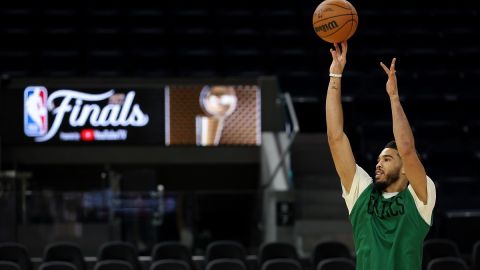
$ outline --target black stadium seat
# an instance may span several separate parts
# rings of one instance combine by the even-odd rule
[[[261,266],[267,261],[274,259],[291,259],[299,262],[299,256],[296,249],[293,245],[289,243],[277,242],[270,242],[272,243],[267,243],[261,246],[259,254],[259,262]]]
[[[471,262],[471,269],[474,270],[480,270],[480,240],[476,241],[473,247]]]
[[[351,253],[348,247],[344,243],[336,241],[324,241],[316,244],[313,251],[311,256],[312,258],[312,262],[313,266],[317,266],[319,262],[320,262],[326,259],[333,258],[343,258],[352,259]]]
[[[0,261],[0,270],[21,270],[18,264],[12,262],[6,261]]]
[[[63,261],[71,263],[75,265],[78,270],[87,270],[86,265],[83,254],[81,248],[77,245],[72,243],[64,242],[56,242],[58,243],[53,243],[49,245],[45,248],[44,259],[43,257],[44,262],[57,261]]]
[[[51,262],[46,262],[42,263],[38,269],[39,270],[78,270],[76,266],[73,264],[68,262],[58,261],[49,261]]]
[[[330,258],[319,262],[315,269],[318,270],[355,270],[355,266],[354,262],[350,259],[344,258]]]
[[[94,270],[135,270],[135,268],[129,262],[120,260],[105,260],[103,261],[98,261],[95,265],[93,269]]]
[[[192,269],[188,263],[184,261],[180,260],[168,259],[163,259],[158,261],[154,261],[151,265],[149,269],[152,270],[190,270]]]
[[[152,251],[151,257],[153,262],[165,260],[177,260],[182,261],[188,264],[191,269],[194,265],[192,260],[192,256],[189,248],[182,244],[178,242],[172,242],[168,241],[166,242],[162,242],[155,245]]]
[[[285,258],[281,258],[279,259],[271,259],[262,264],[261,269],[262,270],[302,270],[302,266],[301,265],[298,261],[294,259]]]
[[[208,262],[206,267],[205,270],[247,270],[247,268],[244,262],[240,260],[236,259],[215,259],[209,262]]]
[[[423,264],[425,267],[433,260],[438,258],[453,257],[460,258],[460,253],[457,246],[455,242],[447,239],[428,239],[424,241],[423,252]]]
[[[134,270],[142,270],[140,263],[138,259],[138,252],[136,248],[130,243],[114,241],[115,242],[108,242],[104,244],[100,247],[98,258],[99,262],[106,260],[115,260],[128,262],[132,266]]]
[[[441,258],[437,258],[430,261],[427,266],[426,270],[467,270],[469,269],[466,263],[461,259],[457,257],[445,257]]]
[[[218,259],[222,259],[226,258],[231,259],[237,259],[242,261],[246,261],[247,253],[244,246],[238,242],[232,241],[214,241],[207,246],[206,257],[207,262],[209,262]]]
[[[26,248],[22,244],[14,243],[0,243],[0,261],[6,261],[13,262],[19,265],[21,270],[32,270],[32,263],[29,255]]]

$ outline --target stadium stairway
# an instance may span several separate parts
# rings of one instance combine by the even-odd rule
[[[306,134],[299,134],[292,148],[291,155],[293,175],[296,199],[295,214],[296,218],[294,230],[297,248],[303,255],[308,256],[313,249],[316,243],[326,240],[337,240],[343,242],[349,246],[351,250],[354,250],[353,245],[352,230],[348,217],[348,211],[341,195],[341,186],[332,161],[326,135],[322,133],[310,133]]]

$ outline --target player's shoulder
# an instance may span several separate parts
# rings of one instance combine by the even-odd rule
[[[356,171],[354,177],[360,180],[365,180],[372,181],[372,177],[360,166],[357,163],[356,166]]]
[[[427,191],[434,191],[436,190],[436,186],[434,181],[427,175],[426,177],[427,187]],[[408,189],[410,192],[414,192],[413,187],[410,185],[408,185]]]

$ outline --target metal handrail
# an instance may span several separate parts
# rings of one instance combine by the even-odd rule
[[[293,126],[293,130],[289,139],[287,146],[283,152],[282,151],[280,160],[273,171],[269,178],[267,182],[261,186],[264,189],[268,187],[273,181],[276,176],[284,164],[285,161],[287,156],[290,152],[291,147],[294,141],[297,134],[299,133],[300,129],[297,118],[292,100],[290,94],[287,92],[283,94],[283,95],[287,109],[291,119]]]

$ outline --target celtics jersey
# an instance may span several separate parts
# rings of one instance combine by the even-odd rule
[[[386,194],[374,190],[372,180],[364,170],[357,166],[357,170],[349,193],[343,192],[350,214],[350,219],[353,229],[353,234],[356,251],[356,270],[420,270],[422,261],[423,241],[430,227],[432,213],[436,195],[434,185],[430,178],[427,178],[427,184],[428,200],[427,205],[420,201],[411,187],[405,188],[402,192]]]

